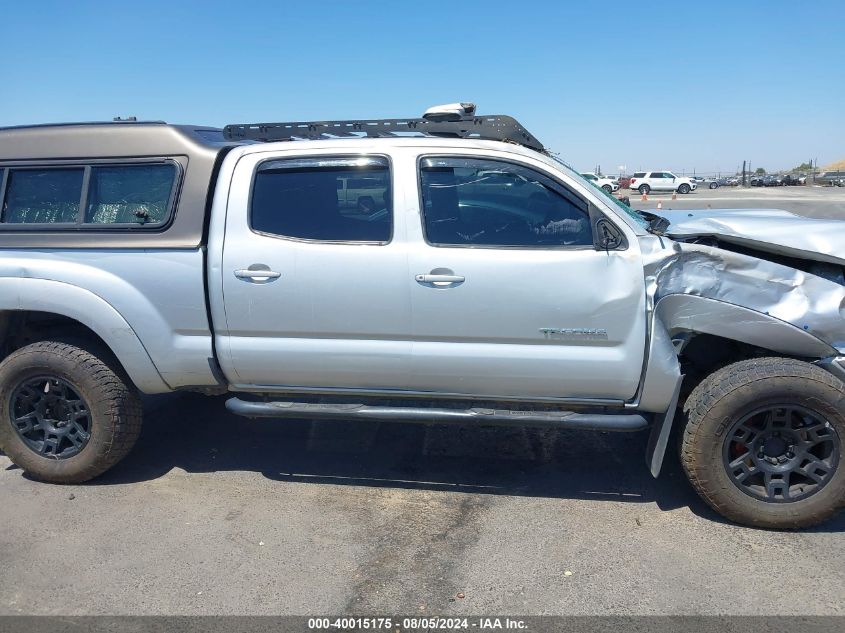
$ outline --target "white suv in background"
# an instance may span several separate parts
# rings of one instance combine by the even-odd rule
[[[650,172],[638,172],[634,173],[631,179],[629,187],[633,190],[637,190],[642,194],[646,194],[652,191],[677,191],[678,193],[685,194],[689,193],[697,188],[697,183],[690,178],[684,177],[677,177],[672,172],[666,171],[652,171]]]
[[[618,182],[610,178],[604,176],[600,176],[592,172],[581,173],[581,175],[597,187],[604,189],[608,193],[612,193],[618,190],[619,186]]]

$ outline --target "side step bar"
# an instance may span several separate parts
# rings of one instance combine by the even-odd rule
[[[234,397],[226,401],[227,410],[238,415],[251,418],[283,418],[387,421],[438,424],[469,424],[500,426],[532,426],[582,430],[615,431],[638,431],[649,427],[648,419],[639,414],[630,413],[610,414],[582,413],[567,411],[514,411],[503,409],[478,408],[462,409],[411,407],[377,406],[358,404],[324,404],[281,401],[269,402],[247,401]]]

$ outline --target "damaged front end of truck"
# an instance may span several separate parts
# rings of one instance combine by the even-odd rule
[[[650,365],[662,364],[660,373],[650,367],[647,375],[677,376],[676,393],[682,403],[693,387],[713,371],[734,361],[779,356],[815,364],[845,382],[845,259],[837,246],[845,243],[845,223],[805,218],[780,210],[742,210],[670,211],[648,216],[656,230],[641,239],[651,323]],[[671,414],[665,423],[654,427],[648,459],[653,474],[658,475],[669,435]]]

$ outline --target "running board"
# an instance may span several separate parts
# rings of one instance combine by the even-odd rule
[[[533,411],[480,408],[460,409],[413,407],[375,406],[359,404],[324,404],[281,401],[269,402],[247,401],[235,397],[226,401],[226,408],[237,415],[252,418],[284,418],[387,421],[438,424],[474,424],[482,426],[532,426],[582,430],[611,431],[638,431],[649,427],[648,419],[639,414],[628,413],[612,414],[581,413],[568,411]]]

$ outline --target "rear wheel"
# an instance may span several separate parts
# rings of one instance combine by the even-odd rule
[[[691,187],[688,184],[684,183],[678,187],[678,192],[682,194],[687,194],[691,191]]]
[[[712,374],[693,391],[684,406],[688,417],[681,444],[681,462],[692,485],[710,506],[725,517],[742,524],[771,528],[796,528],[812,526],[831,517],[845,506],[845,467],[841,466],[842,443],[845,438],[845,384],[824,370],[804,362],[781,358],[764,358],[735,363]]]
[[[132,448],[140,432],[142,415],[138,396],[113,362],[106,362],[90,351],[68,343],[45,341],[32,344],[14,352],[0,363],[0,447],[12,461],[35,479],[56,483],[80,483],[100,475],[121,460]]]
[[[643,184],[638,188],[639,192],[643,195],[647,195],[650,191],[650,189],[649,185],[645,184]]]
[[[709,188],[712,189],[717,189],[719,186],[719,184],[715,182],[712,182],[709,184]]]
[[[611,186],[609,185],[603,185],[602,188],[606,193],[611,194],[612,192],[613,191]]]

